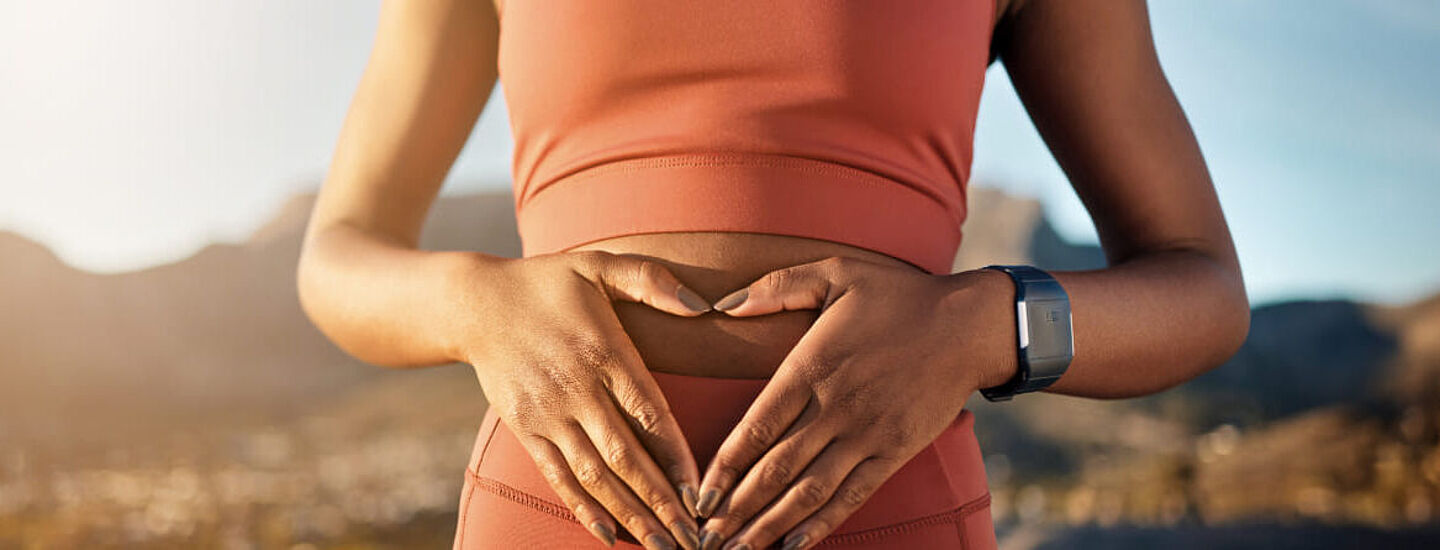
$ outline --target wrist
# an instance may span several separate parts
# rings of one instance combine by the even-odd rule
[[[496,296],[505,287],[501,280],[503,268],[511,259],[474,252],[447,252],[434,252],[426,261],[428,272],[433,274],[443,287],[439,313],[431,318],[437,324],[433,334],[442,335],[435,343],[450,361],[474,365],[484,354],[485,335],[493,334],[493,327],[486,326],[503,315],[498,306],[504,299]]]
[[[956,320],[947,330],[953,331],[961,350],[956,356],[957,367],[970,373],[974,390],[1002,385],[1012,379],[1019,369],[1019,359],[1016,345],[1017,337],[1014,282],[1004,273],[987,269],[977,269],[947,275],[955,282],[947,300],[948,318]]]

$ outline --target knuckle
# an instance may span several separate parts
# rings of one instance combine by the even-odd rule
[[[645,491],[645,501],[657,517],[664,518],[677,518],[681,515],[678,508],[667,498],[660,491],[652,489]]]
[[[585,461],[575,465],[573,472],[578,482],[584,487],[591,490],[600,488],[603,484],[605,477],[603,468],[600,465],[590,461]]]
[[[652,528],[649,521],[637,511],[632,509],[626,508],[617,515],[629,531],[636,535],[641,541],[648,535]]]
[[[590,386],[588,377],[581,371],[562,369],[558,369],[550,375],[550,382],[554,384],[553,391],[531,405],[538,409],[554,410],[554,405],[561,397],[569,396],[585,395],[585,389]]]
[[[627,473],[636,472],[637,460],[635,454],[630,448],[617,442],[609,445],[606,455],[608,461],[612,468],[618,472]]]
[[[765,484],[773,486],[781,486],[787,483],[791,478],[791,468],[779,460],[766,463],[760,470],[760,481]]]
[[[889,447],[899,447],[904,446],[913,441],[916,435],[916,429],[912,424],[906,423],[893,423],[882,429],[881,434],[882,441]]]
[[[774,421],[767,418],[762,418],[748,422],[742,432],[745,443],[754,448],[759,449],[767,447],[773,440],[778,430]]]
[[[652,403],[641,403],[631,407],[629,414],[639,429],[646,433],[658,433],[663,419],[666,415],[659,407]]]
[[[810,534],[810,540],[822,540],[832,532],[835,526],[823,512],[812,517],[802,529]]]
[[[828,487],[823,483],[812,479],[803,482],[797,485],[794,489],[796,498],[798,503],[807,509],[813,509],[818,508],[828,500],[830,491]]]
[[[584,250],[572,252],[577,263],[583,266],[594,269],[603,267],[613,259],[614,255],[610,252],[599,250]]]
[[[498,414],[506,420],[508,426],[515,428],[529,427],[536,417],[534,408],[530,401],[522,399],[513,399],[494,404],[498,407]]]
[[[634,265],[634,269],[639,281],[660,281],[668,278],[669,272],[660,264],[652,260],[637,260]]]
[[[857,508],[864,504],[868,498],[869,492],[866,487],[859,485],[852,485],[842,489],[837,496],[842,504],[850,508]]]
[[[834,379],[828,375],[834,370],[835,365],[828,352],[821,352],[813,355],[796,358],[793,363],[794,373],[803,380],[809,381],[811,385],[817,387],[832,385],[835,384],[826,382]]]
[[[589,364],[602,364],[613,360],[616,354],[611,346],[597,338],[589,336],[572,336],[569,343],[569,353],[579,360]]]
[[[792,267],[771,271],[762,277],[762,285],[775,289],[783,289],[793,284],[798,277],[797,269]]]
[[[550,407],[545,406],[543,397],[535,395],[526,395],[516,399],[508,400],[502,405],[498,413],[511,429],[518,433],[529,434],[545,431],[549,420],[553,420]]]
[[[547,460],[540,461],[540,469],[544,480],[553,487],[562,486],[566,481],[566,475],[559,465]]]
[[[853,415],[869,409],[874,396],[868,389],[862,386],[851,386],[840,391],[833,398],[833,405],[839,410],[845,413]]]
[[[831,273],[840,274],[854,273],[856,271],[875,264],[869,261],[859,258],[844,256],[833,256],[827,259],[827,268]]]

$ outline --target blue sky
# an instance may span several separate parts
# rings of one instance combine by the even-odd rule
[[[1402,300],[1440,289],[1440,102],[1440,1],[1363,1],[1248,2],[1236,0],[1207,0],[1203,2],[1152,1],[1152,21],[1162,62],[1202,145],[1238,247],[1252,298],[1267,300],[1304,297],[1353,296],[1379,300]],[[1091,221],[1032,128],[1002,71],[992,69],[977,131],[976,178],[1042,198],[1067,238],[1095,242]]]
[[[243,240],[289,196],[319,181],[369,48],[378,4],[375,0],[140,0],[125,2],[0,0],[0,226],[43,241],[74,266],[99,271],[123,271],[183,258],[208,242]],[[1425,0],[1158,1],[1151,8],[1160,57],[1202,144],[1239,248],[1253,302],[1326,296],[1400,302],[1440,290],[1440,111],[1440,2]],[[980,114],[973,182],[1039,197],[1066,237],[1094,243],[1092,224],[1017,102],[1001,67],[991,70]],[[449,193],[507,185],[512,150],[502,94],[496,93],[452,175]]]

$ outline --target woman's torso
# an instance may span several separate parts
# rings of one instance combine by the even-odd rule
[[[692,318],[679,317],[639,304],[621,302],[615,304],[616,313],[649,369],[671,373],[726,378],[768,378],[819,315],[817,310],[789,311],[759,317],[733,318],[714,311]],[[657,261],[673,271],[679,279],[711,302],[732,291],[744,287],[769,271],[834,256],[856,257],[921,271],[916,267],[887,255],[840,243],[797,237],[752,233],[718,232],[631,234],[591,243],[571,250],[600,250],[620,254],[632,254]]]
[[[616,313],[649,369],[685,375],[733,378],[769,378],[819,315],[819,311],[791,311],[751,318],[731,318],[717,311],[692,318],[677,317],[640,304],[621,302],[615,304]],[[833,240],[757,232],[707,230],[703,231],[670,231],[630,234],[597,240],[568,250],[598,250],[642,256],[661,263],[674,272],[682,281],[708,300],[713,301],[752,282],[769,271],[835,256],[855,257],[921,271],[921,267],[887,254]],[[568,134],[560,131],[563,125],[594,108],[576,106],[590,100],[600,101],[601,97],[577,95],[573,92],[552,92],[539,85],[561,81],[591,89],[604,89],[609,86],[604,75],[593,74],[597,65],[584,69],[571,65],[546,69],[533,67],[530,59],[521,60],[531,49],[546,50],[545,41],[555,37],[512,37],[502,40],[502,58],[509,47],[511,65],[505,65],[513,74],[502,73],[507,95],[514,94],[511,109],[521,108],[520,101],[529,101],[530,110],[512,114],[512,124],[528,132],[517,133],[517,142],[523,139],[531,151],[560,155],[568,143],[555,141]],[[892,98],[878,96],[896,88],[860,85],[846,92],[874,96],[870,106],[882,110],[873,113],[853,112],[853,116],[881,118],[900,115]],[[529,204],[533,174],[543,165],[530,156],[521,155],[517,166],[526,168],[516,176],[528,176],[516,186],[522,203]],[[949,70],[981,70],[989,52],[966,51],[966,61],[956,60]],[[895,74],[884,75],[890,85],[897,85],[893,78],[912,79],[900,88],[915,89],[925,81],[940,87],[939,81],[919,74]],[[926,39],[913,36],[886,45],[892,48],[910,47],[906,56],[941,51],[918,46]],[[929,30],[909,33],[929,37],[952,48],[962,44],[940,36],[947,32],[935,27],[935,21],[917,22]],[[539,28],[538,15],[529,10],[512,13],[518,32]],[[978,25],[988,32],[1008,9],[1009,0],[997,0],[988,7],[989,25]],[[638,138],[629,134],[602,137],[586,126],[584,134],[598,143],[588,145],[600,149],[602,145]],[[623,56],[603,53],[622,46],[618,45],[585,55],[595,64],[620,63]],[[947,80],[948,85],[934,89],[957,91],[955,101],[962,106],[979,98],[960,98],[974,90],[958,93],[964,85],[961,81]],[[901,125],[889,127],[896,132],[917,130],[913,122],[891,121]],[[615,22],[603,23],[619,29],[641,24],[628,19],[639,14],[630,13],[623,24]],[[947,63],[945,59],[933,60],[933,77],[939,77]],[[561,116],[549,110],[557,107],[557,102],[578,113]],[[495,0],[501,15],[502,35],[505,27],[505,0]],[[924,118],[917,104],[912,104],[910,116]],[[948,115],[972,122],[962,112],[971,105]],[[545,61],[561,61],[566,54],[551,53],[556,58],[540,57]],[[664,173],[639,174],[634,177],[664,178]],[[852,43],[853,53],[873,48]],[[876,70],[873,64],[856,64],[859,70]],[[980,32],[973,25],[962,31],[958,25],[954,32]],[[562,221],[547,213],[542,223]],[[627,44],[636,39],[617,36],[614,40]],[[687,43],[687,37],[677,37],[676,48]],[[932,103],[934,109],[953,109],[941,103]],[[670,133],[689,131],[686,127],[676,126]],[[844,108],[863,112],[864,104]],[[603,11],[592,15],[597,19],[604,18]],[[978,69],[974,56],[982,54]],[[884,156],[888,150],[876,150],[875,154]],[[770,36],[771,30],[763,30],[760,36]],[[990,38],[987,34],[982,44],[987,47]],[[691,117],[676,120],[696,121],[692,112]],[[727,24],[716,17],[714,25]],[[637,61],[641,67],[652,58]],[[706,51],[693,52],[703,58]],[[656,139],[678,139],[675,135]],[[945,7],[946,13],[960,13]]]

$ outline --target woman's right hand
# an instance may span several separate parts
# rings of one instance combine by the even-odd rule
[[[650,260],[598,251],[578,251],[510,260],[458,281],[464,304],[472,306],[459,324],[458,354],[471,364],[491,405],[530,454],[547,480],[583,525],[609,546],[616,540],[616,518],[648,548],[675,548],[675,539],[688,549],[699,548],[694,509],[699,469],[664,397],[612,309],[615,299],[643,303],[675,315],[691,317],[710,311],[709,304],[684,285],[665,267]]]

